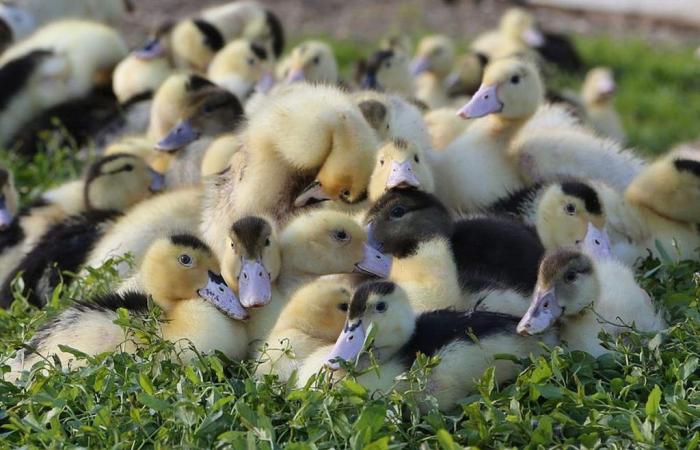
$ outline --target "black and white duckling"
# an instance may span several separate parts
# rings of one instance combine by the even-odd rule
[[[654,307],[647,293],[636,283],[634,274],[630,268],[613,257],[604,232],[591,226],[583,246],[583,251],[562,249],[546,256],[540,266],[537,287],[530,307],[518,325],[518,332],[524,335],[535,335],[546,331],[556,324],[560,325],[559,335],[562,341],[567,342],[569,349],[586,351],[596,357],[607,351],[598,340],[598,333],[602,331],[618,337],[632,326],[641,331],[657,331],[665,327],[664,320]]]
[[[90,134],[92,128],[98,128],[97,123],[106,123],[117,114],[117,103],[111,94],[99,92],[101,88],[110,89],[112,69],[127,55],[126,45],[121,37],[114,29],[103,24],[74,20],[53,23],[39,30],[30,37],[12,46],[0,56],[0,83],[3,87],[0,104],[0,145],[12,143],[22,151],[29,153],[37,151],[37,135],[28,131],[46,128],[54,129],[50,120],[52,116],[57,116],[71,133],[80,137]],[[94,116],[85,112],[94,107]]]
[[[589,124],[602,136],[609,137],[622,144],[626,143],[626,135],[619,115],[615,109],[614,100],[617,86],[613,72],[610,68],[604,67],[597,67],[588,71],[582,87],[581,94],[585,108],[586,118]]]
[[[291,297],[279,314],[277,321],[263,340],[268,345],[257,350],[255,356],[258,361],[255,373],[259,377],[269,374],[276,374],[282,382],[287,381],[294,371],[301,367],[305,358],[321,347],[333,345],[343,328],[352,295],[349,287],[335,279],[325,279],[321,278],[299,288]]]
[[[143,160],[133,155],[124,154],[104,157],[91,165],[86,172],[83,193],[85,205],[85,213],[70,216],[47,229],[33,247],[19,262],[4,282],[0,294],[0,303],[5,308],[12,302],[12,283],[19,274],[24,281],[24,292],[33,304],[41,307],[61,278],[62,272],[76,273],[97,241],[122,212],[149,196],[153,192],[162,188],[162,178],[153,172]]]
[[[398,94],[408,98],[413,97],[415,88],[413,79],[410,68],[410,62],[408,54],[396,49],[376,50],[366,61],[362,60],[358,65],[357,76],[357,80],[362,89],[369,89]]]
[[[191,101],[182,113],[184,118],[172,128],[167,135],[156,144],[156,150],[171,155],[166,174],[166,185],[170,188],[196,184],[201,180],[202,162],[209,147],[218,136],[235,131],[244,119],[243,107],[235,95],[224,89],[203,90],[199,95],[192,96]]]
[[[321,41],[313,40],[309,40],[300,44],[293,49],[280,68],[278,75],[280,79],[288,83],[304,81],[311,83],[320,83],[334,85],[338,83],[338,65],[332,49],[329,45]]]
[[[379,150],[377,154],[377,163],[370,179],[368,190],[368,197],[371,202],[375,202],[386,192],[393,189],[413,188],[432,193],[434,189],[434,183],[431,168],[425,158],[425,152],[413,142],[400,138],[396,138],[385,143]]]
[[[248,215],[263,214],[284,222],[294,210],[316,202],[330,200],[348,204],[356,203],[364,199],[376,156],[377,142],[375,134],[358,108],[347,95],[335,87],[301,83],[286,88],[283,92],[267,100],[268,106],[251,117],[243,133],[241,150],[235,153],[240,162],[207,187],[207,197],[203,215],[202,235],[218,253],[232,222]]]
[[[21,354],[12,365],[11,377],[16,378],[21,370],[30,369],[37,361],[50,355],[56,355],[64,366],[74,357],[58,348],[64,344],[89,355],[118,350],[133,353],[138,344],[132,335],[115,323],[118,308],[125,308],[133,315],[145,315],[148,311],[148,299],[152,298],[154,304],[161,308],[163,313],[159,331],[162,338],[177,343],[179,360],[187,362],[196,356],[190,346],[203,353],[221,351],[230,358],[239,359],[245,358],[248,340],[245,326],[241,321],[247,319],[247,313],[231,290],[218,273],[219,267],[217,259],[203,242],[191,235],[176,235],[158,240],[151,245],[140,268],[145,289],[121,294],[113,293],[87,301],[78,301],[41,328],[28,344],[34,351],[23,358]]]
[[[454,63],[455,53],[454,42],[449,38],[442,35],[432,35],[421,39],[411,65],[411,72],[415,78],[416,88],[415,97],[426,104],[431,109],[449,105],[450,101],[445,88],[445,80],[451,72]]]
[[[273,58],[263,46],[243,39],[238,39],[228,44],[220,51],[216,55],[209,66],[207,75],[210,80],[228,90],[245,103],[255,92],[266,93],[273,87],[275,80],[273,73]]]
[[[538,265],[544,250],[534,229],[513,220],[492,216],[474,217],[454,222],[445,206],[433,195],[415,190],[394,190],[386,193],[370,210],[365,219],[369,227],[370,241],[380,250],[394,257],[389,278],[404,287],[415,302],[424,301],[429,303],[412,303],[415,310],[427,310],[454,307],[464,310],[474,306],[480,294],[494,292],[492,302],[515,302],[514,307],[523,310],[522,295],[529,295],[535,285]]]
[[[521,358],[541,352],[540,339],[516,334],[517,317],[491,312],[463,312],[447,309],[415,314],[403,289],[394,283],[382,281],[363,284],[355,292],[349,307],[344,328],[332,349],[322,348],[308,358],[299,374],[299,382],[303,386],[312,374],[317,372],[323,364],[335,371],[334,377],[342,376],[338,360],[359,361],[360,367],[368,365],[362,354],[363,344],[370,329],[374,330],[370,348],[379,363],[379,371],[370,371],[359,376],[358,381],[372,390],[379,389],[385,391],[395,387],[399,391],[409,390],[409,386],[396,380],[397,376],[411,368],[418,354],[440,357],[440,363],[431,370],[425,391],[420,394],[436,397],[440,410],[453,410],[459,401],[475,388],[478,379],[488,367],[495,367],[495,381],[501,383],[515,377],[521,368],[511,360],[496,359],[495,355],[505,353]]]

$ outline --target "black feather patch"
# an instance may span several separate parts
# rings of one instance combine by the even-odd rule
[[[255,43],[251,43],[250,45],[251,51],[255,54],[258,59],[263,60],[267,60],[267,52],[264,47],[261,46]]]
[[[205,88],[216,87],[216,85],[209,80],[199,75],[191,75],[187,83],[186,89],[189,91],[194,92],[201,90]]]
[[[577,181],[565,181],[561,183],[562,191],[564,194],[579,198],[583,201],[586,209],[590,214],[601,215],[602,213],[602,207],[597,192],[589,185],[583,182]]]
[[[693,174],[700,179],[700,161],[697,161],[685,159],[674,159],[674,165],[679,172],[684,171],[689,172]]]
[[[560,34],[543,32],[545,43],[536,49],[544,59],[556,65],[563,70],[571,72],[580,72],[585,68],[581,58],[572,42],[567,36]]]
[[[379,130],[385,120],[387,113],[387,109],[385,105],[376,100],[365,100],[358,105],[365,119],[375,130]]]
[[[420,315],[416,320],[416,328],[410,339],[400,351],[399,356],[404,364],[408,367],[412,366],[418,352],[429,356],[437,354],[440,349],[453,342],[457,341],[472,342],[472,336],[482,339],[499,334],[507,334],[516,335],[516,328],[519,321],[518,317],[498,313],[479,311],[469,313],[445,309],[427,312]]]
[[[202,250],[210,253],[211,252],[208,246],[202,241],[198,238],[192,235],[188,234],[178,234],[170,237],[171,243],[178,246],[188,247],[197,250]]]
[[[274,53],[277,58],[282,54],[285,44],[285,39],[283,27],[281,22],[275,14],[268,10],[266,10],[266,21],[272,37],[272,48]]]
[[[389,60],[394,57],[394,50],[378,50],[373,53],[368,59],[366,63],[366,74],[372,75],[376,76],[385,61]]]
[[[362,315],[366,309],[366,305],[370,295],[384,296],[389,295],[394,292],[396,286],[393,282],[385,281],[374,281],[361,284],[354,293],[349,307],[349,311],[348,315],[349,319],[353,319]]]
[[[266,220],[259,217],[249,216],[236,221],[232,226],[232,230],[246,255],[240,255],[250,259],[260,257],[262,250],[261,245],[264,245],[265,241],[270,235],[272,230],[270,225]]]
[[[544,184],[537,183],[511,193],[490,205],[485,211],[498,215],[504,215],[519,218],[526,212],[543,188]]]
[[[8,228],[0,232],[0,256],[7,249],[14,246],[19,243],[24,239],[25,235],[23,230],[20,224],[20,217],[16,215]]]
[[[24,55],[9,61],[0,68],[0,86],[3,86],[0,90],[0,111],[6,108],[15,95],[17,95],[26,84],[31,77],[32,73],[43,60],[45,58],[53,54],[53,52],[48,50],[35,50]]]
[[[196,19],[192,21],[195,25],[204,36],[204,41],[205,45],[215,52],[220,50],[224,46],[225,42],[223,37],[221,33],[215,26],[208,22],[201,19]]]

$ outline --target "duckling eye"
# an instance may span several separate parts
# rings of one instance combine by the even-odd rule
[[[315,57],[314,57],[312,61],[314,63],[312,64],[319,65],[320,63],[320,58],[321,57],[317,56]]]
[[[338,308],[340,311],[347,312],[349,308],[349,307],[348,303],[340,303],[339,305],[338,303]]]
[[[334,230],[332,233],[333,240],[334,239],[339,242],[346,242],[350,240],[350,238],[348,234],[345,230]]]
[[[128,172],[133,170],[134,168],[135,167],[131,164],[128,164],[123,167],[123,171],[127,171]]]
[[[418,154],[414,155],[414,160],[416,163],[420,163],[420,160],[418,155],[416,155]]]
[[[340,192],[342,193],[340,194],[343,199],[348,200],[351,194],[351,193],[349,189],[346,189]]]
[[[565,210],[566,214],[571,215],[573,216],[576,212],[576,206],[572,203],[567,203],[564,208],[564,212]]]
[[[379,302],[375,305],[375,309],[376,311],[381,313],[387,310],[387,306],[386,302],[385,302],[381,301],[383,302]]]
[[[248,58],[247,60],[247,64],[251,66],[255,65],[255,59],[251,58]]]
[[[519,75],[515,75],[513,76],[512,76],[510,81],[511,81],[512,84],[518,84],[520,80],[520,76]]]
[[[266,247],[270,246],[270,242],[271,243],[269,238],[265,240],[264,246]]]
[[[385,68],[387,68],[387,69],[391,68],[391,62],[387,62],[386,64],[385,62]]]
[[[185,254],[181,254],[178,258],[179,263],[184,266],[187,267],[192,267],[193,263],[192,259],[189,255]]]
[[[407,213],[407,209],[403,206],[402,205],[398,205],[394,207],[393,207],[391,211],[390,212],[390,216],[393,218],[397,218],[395,219],[401,218]]]
[[[564,278],[567,283],[572,283],[576,280],[578,276],[576,272],[572,270],[570,270],[565,273]]]
[[[383,166],[385,161],[382,159],[379,160],[380,166]]]

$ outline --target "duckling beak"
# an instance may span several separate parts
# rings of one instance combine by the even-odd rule
[[[311,204],[325,201],[333,199],[329,195],[324,192],[321,183],[318,181],[314,181],[305,188],[299,196],[295,199],[294,206],[297,207],[302,207]]]
[[[143,47],[133,51],[132,54],[135,58],[142,60],[151,60],[157,58],[165,54],[165,48],[157,37],[153,37],[146,42]]]
[[[271,301],[271,281],[270,276],[264,265],[260,261],[244,259],[241,271],[238,278],[240,302],[246,308],[256,308],[265,306]]]
[[[198,295],[204,299],[212,303],[217,309],[230,318],[237,320],[247,320],[249,315],[240,302],[234,293],[226,284],[224,280],[221,276],[209,271],[208,276],[207,285],[197,291]]]
[[[265,72],[258,81],[255,86],[255,90],[264,94],[270,91],[270,89],[274,86],[275,82],[274,76],[269,72]]]
[[[430,62],[427,58],[423,57],[418,57],[413,60],[410,65],[410,71],[412,76],[416,76],[426,71],[430,68]]]
[[[6,204],[4,199],[0,199],[0,231],[6,230],[12,223],[13,217]]]
[[[151,182],[150,183],[149,190],[154,193],[159,192],[163,190],[165,186],[165,176],[151,168],[148,169]]]
[[[562,314],[563,310],[558,302],[554,292],[554,288],[545,291],[537,290],[531,303],[530,306],[518,324],[516,329],[519,334],[525,336],[540,334],[552,326]]]
[[[305,76],[303,68],[298,68],[300,69],[292,69],[287,76],[286,81],[289,83],[300,82],[305,80]]]
[[[446,91],[451,91],[456,90],[459,86],[461,79],[460,81],[460,76],[458,72],[451,72],[446,78],[444,82],[444,86]]]
[[[609,96],[613,95],[616,91],[616,84],[614,79],[610,76],[606,76],[598,81],[597,88],[599,94],[603,96]]]
[[[597,260],[604,260],[613,258],[610,240],[607,232],[604,228],[600,229],[590,222],[588,222],[586,235],[580,245],[581,250],[585,252]]]
[[[365,229],[367,236],[367,244],[374,249],[381,252],[382,250],[382,244],[377,241],[375,235],[374,237],[373,225],[370,221],[365,227]]]
[[[331,370],[336,370],[340,368],[339,360],[353,361],[362,350],[365,338],[365,331],[361,320],[354,322],[347,321],[343,330],[337,340],[327,359],[326,364]]]
[[[169,132],[163,139],[156,144],[156,150],[167,152],[172,152],[182,148],[199,138],[200,134],[194,129],[190,119],[186,119],[181,121],[173,128]]]
[[[475,92],[470,101],[457,111],[457,115],[465,119],[476,118],[499,112],[503,109],[503,104],[499,99],[497,93],[497,85],[483,85]]]
[[[386,255],[371,246],[367,243],[364,244],[364,255],[363,260],[355,264],[355,271],[361,273],[365,273],[382,278],[388,277],[391,269],[392,261],[391,256]]]
[[[400,163],[392,161],[390,174],[387,180],[386,186],[386,190],[397,188],[419,188],[421,184],[414,172],[410,158]]]
[[[541,31],[534,27],[530,27],[524,30],[521,37],[526,44],[532,47],[539,47],[543,46],[545,42],[545,38]]]

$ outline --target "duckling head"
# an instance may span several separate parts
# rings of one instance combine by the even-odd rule
[[[649,208],[655,212],[671,219],[691,223],[700,223],[700,153],[697,149],[688,148],[677,151],[650,164],[634,179],[625,192],[625,198],[631,203]]]
[[[311,40],[302,43],[293,49],[291,53],[285,62],[284,70],[282,76],[287,83],[305,81],[313,83],[320,83],[335,84],[338,80],[338,65],[334,54],[330,46],[323,42]]]
[[[416,76],[426,72],[429,72],[441,78],[447,76],[451,70],[454,63],[455,53],[455,49],[453,41],[449,37],[442,35],[432,35],[422,39],[419,44],[414,59],[411,63],[411,73]]]
[[[582,94],[585,104],[590,105],[602,105],[610,103],[613,99],[616,91],[616,84],[614,74],[610,68],[604,67],[597,67],[588,71],[582,87]]]
[[[165,46],[160,38],[156,36],[150,39],[140,48],[132,52],[130,56],[121,61],[114,70],[112,81],[112,88],[119,102],[123,104],[143,95],[154,93],[172,72],[172,68],[168,60]]]
[[[224,47],[225,41],[221,32],[211,23],[201,19],[196,19],[192,20],[185,20],[177,24],[173,29],[171,35],[171,43],[173,58],[177,67],[189,70],[193,70],[200,73],[205,73],[215,54]]]
[[[295,327],[316,338],[331,341],[335,340],[343,329],[352,296],[350,289],[334,280],[320,278],[305,285],[296,291],[289,300],[288,306],[283,312],[283,320]]]
[[[531,47],[541,47],[545,42],[545,37],[539,29],[532,14],[521,8],[511,8],[502,15],[499,28],[503,34],[513,40],[525,43]]]
[[[119,153],[103,157],[89,166],[85,175],[84,198],[86,208],[90,210],[107,210],[122,211],[148,197],[151,193],[160,191],[164,186],[163,176],[149,167],[143,159],[133,154]]]
[[[549,250],[578,244],[587,233],[587,224],[591,223],[599,229],[604,228],[606,219],[600,199],[595,189],[586,182],[577,180],[568,180],[552,184],[546,188],[538,205],[537,210],[536,228],[544,247]]]
[[[411,37],[406,34],[396,33],[394,34],[390,34],[382,38],[379,44],[379,49],[384,50],[392,50],[399,51],[407,55],[411,55],[414,49]]]
[[[227,248],[223,260],[222,274],[228,285],[238,292],[241,303],[247,308],[264,306],[270,302],[272,282],[279,276],[281,265],[281,251],[278,239],[270,221],[256,216],[248,216],[237,221],[233,224],[227,238]]]
[[[18,211],[19,203],[18,194],[14,185],[12,173],[6,168],[0,165],[0,232],[10,227]]]
[[[219,274],[219,263],[209,248],[195,236],[183,234],[159,239],[150,246],[144,257],[140,272],[146,290],[166,314],[173,310],[178,302],[200,298],[209,302],[225,315],[238,320],[246,320],[248,315],[238,299]]]
[[[596,274],[592,257],[580,251],[569,249],[560,249],[546,256],[540,264],[538,279],[532,302],[517,327],[518,334],[527,335],[537,335],[548,329],[563,317],[574,316],[590,305],[599,297],[600,287]]]
[[[354,293],[349,308],[346,321],[342,331],[327,359],[327,365],[334,370],[340,367],[339,360],[354,361],[361,351],[368,331],[371,325],[375,330],[372,346],[382,358],[390,357],[403,346],[409,340],[415,329],[415,316],[404,290],[396,284],[386,281],[376,281],[363,284]]]
[[[381,251],[399,258],[404,258],[415,253],[420,243],[435,238],[448,238],[452,234],[453,222],[448,210],[434,195],[422,191],[421,190],[392,190],[383,195],[373,206],[365,218],[369,232],[371,244]]]
[[[370,201],[375,202],[386,192],[393,189],[417,189],[432,193],[434,186],[434,180],[426,161],[422,149],[414,143],[401,138],[396,138],[384,144],[378,152],[376,165],[369,184],[368,193]]]
[[[156,149],[161,151],[172,152],[180,149],[202,137],[213,137],[226,132],[232,131],[242,122],[244,115],[243,107],[235,95],[224,89],[218,88],[217,89],[205,90],[193,95],[191,100],[192,104],[187,106],[183,112],[185,118],[176,124],[163,139],[156,144]]]
[[[534,64],[526,60],[515,57],[496,59],[486,67],[481,85],[468,103],[463,106],[458,112],[459,116],[466,119],[482,117],[492,114],[496,114],[505,119],[523,119],[529,117],[536,112],[543,100],[544,92],[543,84],[538,70]]]
[[[214,58],[208,69],[208,77],[214,82],[241,98],[245,98],[254,91],[265,93],[271,89],[275,82],[273,74],[272,59],[267,49],[263,46],[244,39],[237,39],[226,45]]]
[[[445,81],[446,90],[449,96],[467,95],[472,96],[478,88],[482,80],[484,69],[488,62],[488,57],[480,53],[469,53],[460,57],[457,61],[455,70],[449,75]]]
[[[382,277],[388,276],[391,265],[391,259],[368,245],[366,233],[360,225],[347,214],[332,210],[315,210],[294,219],[282,232],[280,238],[282,253],[282,267],[293,267],[302,272],[320,276],[324,275],[359,272]]]
[[[277,59],[282,54],[285,44],[285,38],[282,24],[278,17],[272,12],[268,10],[263,10],[263,14],[257,15],[248,21],[245,25],[241,36],[246,39],[266,49]]]
[[[372,54],[364,65],[364,69],[361,75],[360,84],[363,89],[368,89],[380,91],[397,92],[407,92],[412,85],[412,79],[410,69],[408,56],[399,50],[378,50]]]

